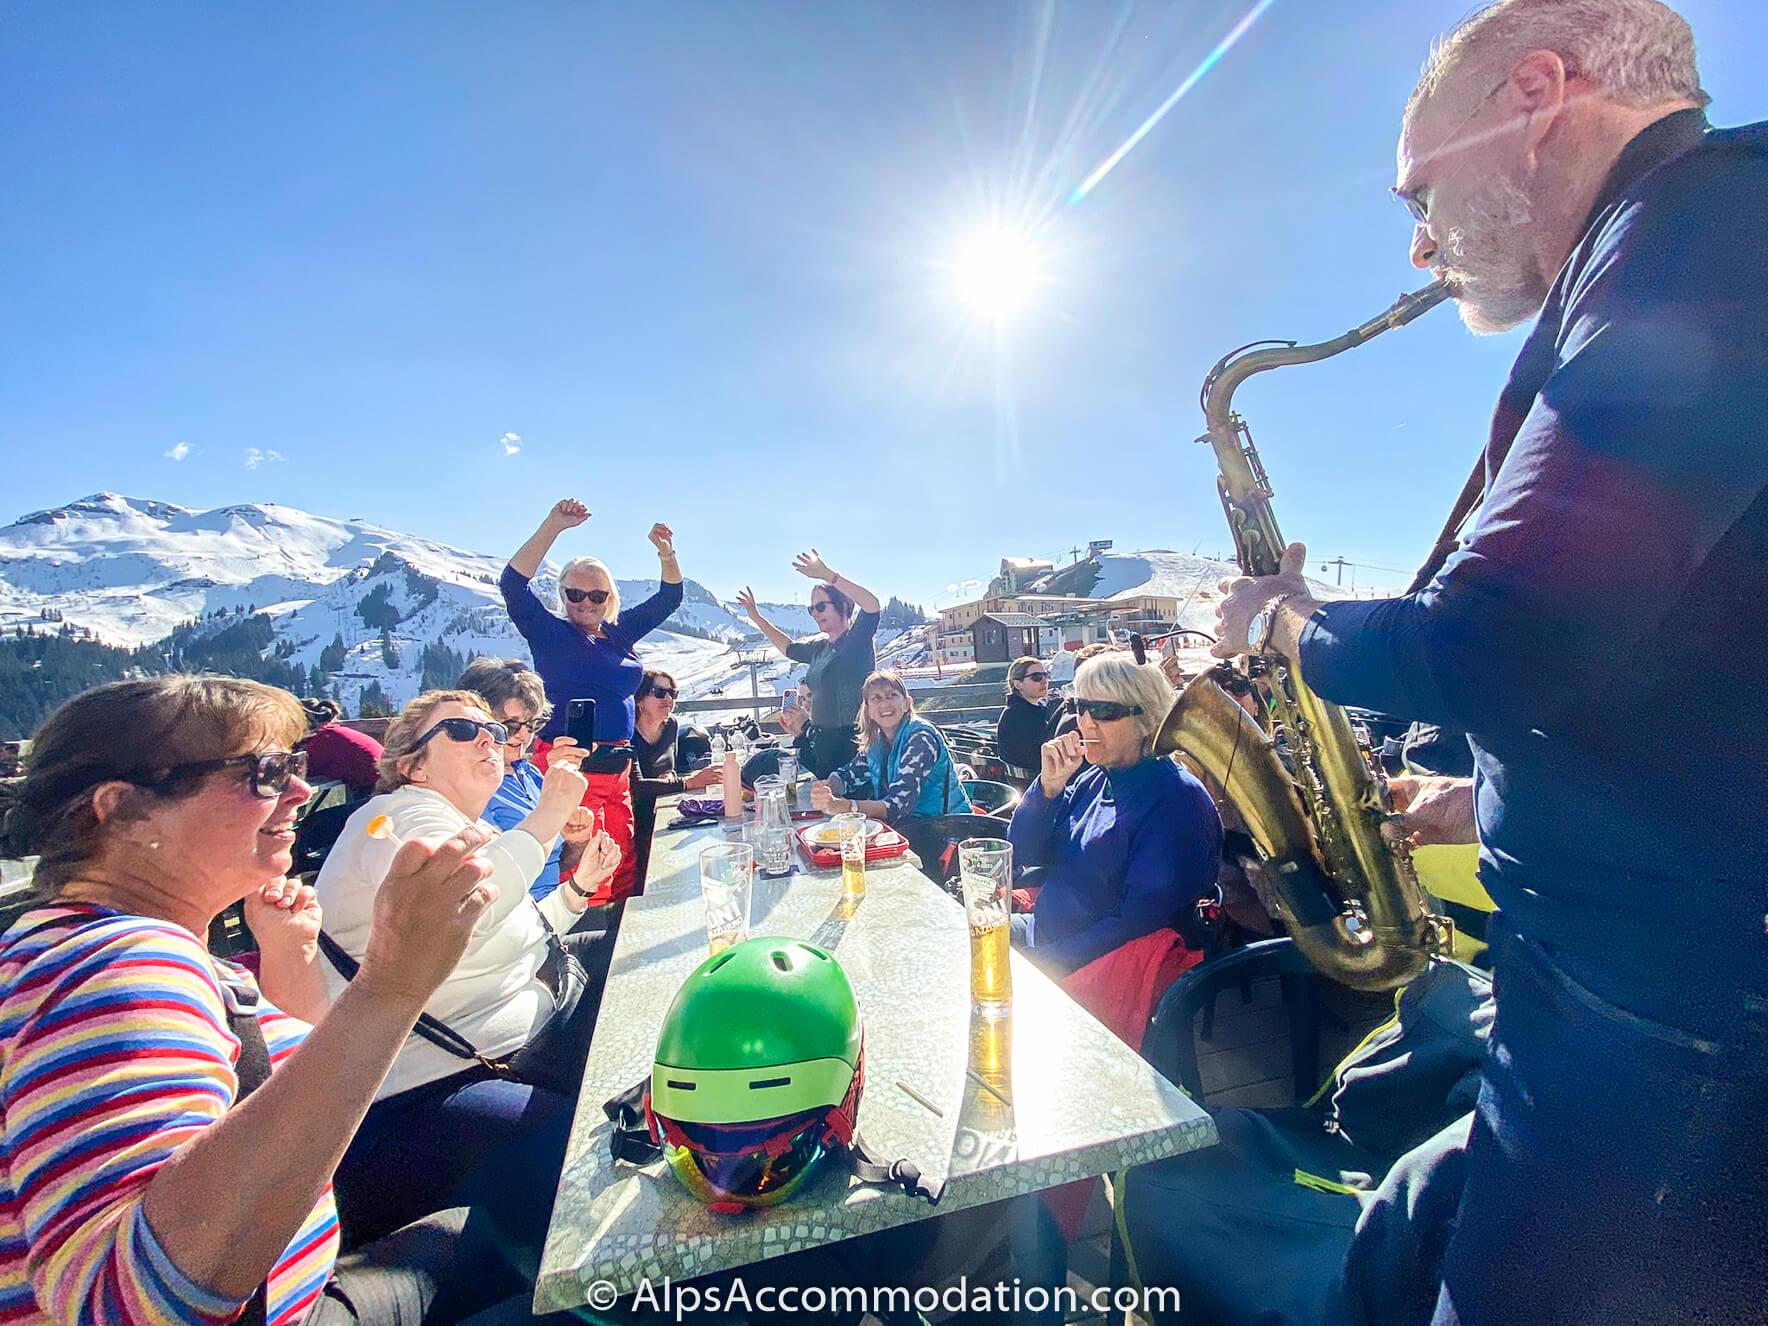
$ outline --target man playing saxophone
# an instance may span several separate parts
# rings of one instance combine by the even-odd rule
[[[1434,835],[1473,804],[1484,884],[1501,908],[1493,928],[1498,1014],[1434,1318],[1437,1323],[1760,1322],[1768,1273],[1768,1146],[1768,689],[1768,173],[1768,123],[1717,131],[1707,123],[1689,26],[1658,0],[1502,0],[1469,18],[1433,54],[1404,115],[1395,192],[1415,218],[1410,257],[1449,282],[1467,327],[1480,334],[1535,320],[1499,399],[1485,451],[1483,498],[1473,524],[1416,591],[1390,600],[1316,603],[1301,580],[1302,547],[1285,552],[1280,574],[1225,582],[1217,653],[1276,652],[1323,698],[1466,730],[1477,756],[1472,782],[1428,786],[1411,810]]]

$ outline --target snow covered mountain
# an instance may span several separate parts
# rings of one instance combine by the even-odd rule
[[[157,643],[183,624],[260,611],[272,619],[277,637],[270,649],[303,669],[321,665],[352,711],[362,690],[374,682],[395,703],[417,693],[425,646],[442,645],[460,655],[526,656],[526,649],[503,610],[496,582],[505,560],[402,534],[364,521],[321,516],[277,504],[245,504],[205,511],[102,492],[62,507],[33,513],[0,530],[0,629],[48,622],[81,628],[108,644],[135,646]],[[670,620],[714,639],[665,630],[649,636],[639,651],[647,664],[672,670],[689,697],[725,690],[746,695],[751,675],[730,644],[753,633],[745,617],[690,579],[683,608]],[[764,605],[770,618],[793,635],[815,630],[803,604]],[[778,690],[788,666],[770,652],[756,679],[763,695]],[[618,582],[624,601],[637,602],[655,590],[656,580]],[[555,591],[556,566],[544,566],[535,586],[550,601]]]

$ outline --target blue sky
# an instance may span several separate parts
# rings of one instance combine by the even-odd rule
[[[1082,202],[1066,200],[1254,7],[1254,1],[1174,3],[511,4],[101,5],[30,1],[0,8],[0,518],[107,489],[199,506],[260,499],[370,520],[493,553],[514,550],[555,496],[580,495],[596,515],[562,550],[598,553],[624,576],[655,568],[642,532],[657,518],[676,526],[685,571],[725,595],[747,581],[768,597],[803,593],[789,555],[810,543],[863,584],[926,602],[1009,554],[1051,554],[1092,538],[1213,553],[1228,546],[1195,398],[1203,372],[1223,352],[1255,337],[1335,335],[1422,281],[1406,264],[1407,220],[1387,194],[1399,111],[1432,38],[1467,11],[1466,0],[1278,0]],[[1239,394],[1274,481],[1283,528],[1320,556],[1364,562],[1358,582],[1397,583],[1423,553],[1476,453],[1517,337],[1470,338],[1446,308],[1352,356],[1259,379]],[[1768,117],[1768,5],[1686,0],[1718,123]],[[1040,278],[1033,300],[998,330],[956,297],[953,263],[991,217],[1035,229]]]

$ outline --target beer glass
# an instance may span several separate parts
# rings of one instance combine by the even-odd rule
[[[739,842],[717,845],[703,850],[698,859],[710,954],[715,955],[748,938],[753,890],[754,852],[749,844]]]
[[[959,846],[960,881],[969,932],[971,956],[971,993],[974,1010],[986,1016],[1004,1016],[1011,1007],[1010,936],[1012,845],[1003,839],[981,838],[964,840]]]
[[[839,839],[841,853],[843,896],[850,899],[862,898],[865,893],[866,816],[850,813],[835,816],[833,820]]]
[[[787,793],[789,803],[793,797],[799,775],[799,757],[797,751],[780,748],[778,760],[778,774]]]

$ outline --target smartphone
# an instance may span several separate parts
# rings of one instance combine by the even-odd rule
[[[798,694],[796,686],[786,689],[782,694],[782,708],[786,710],[793,710],[797,708],[797,698]]]
[[[567,708],[566,735],[585,751],[589,751],[595,742],[596,702],[593,698],[577,698],[569,701]]]

